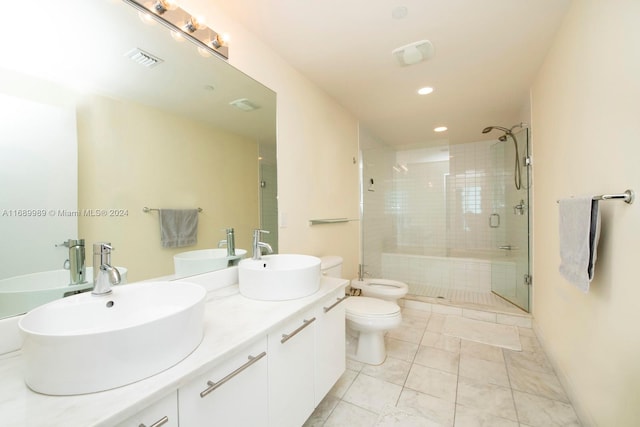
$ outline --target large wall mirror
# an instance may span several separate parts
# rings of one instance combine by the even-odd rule
[[[125,269],[127,282],[159,278],[175,278],[173,255],[187,251],[217,248],[228,227],[235,230],[236,247],[250,251],[252,230],[258,227],[272,231],[267,241],[277,251],[276,94],[215,56],[205,54],[191,43],[174,36],[163,25],[145,22],[134,8],[120,0],[36,0],[4,4],[0,36],[4,41],[0,59],[0,208],[0,318],[15,315],[70,291],[57,281],[70,279],[64,267],[70,251],[60,244],[71,239],[84,239],[87,267],[91,267],[93,242],[109,242],[113,245],[112,264]],[[186,247],[168,248],[161,245],[158,211],[143,208],[199,209],[197,244]],[[33,284],[34,273],[51,273],[43,283]],[[239,99],[252,108],[236,108],[233,103]],[[22,283],[9,280],[21,276]],[[149,66],[150,56],[158,61]]]

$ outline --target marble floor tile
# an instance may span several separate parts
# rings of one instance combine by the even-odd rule
[[[521,422],[532,427],[575,426],[580,426],[580,423],[572,406],[566,403],[514,390],[514,398],[519,417]]]
[[[450,401],[455,403],[457,383],[457,375],[445,372],[435,369],[422,366],[418,364],[413,364],[409,373],[405,386],[411,389]]]
[[[480,359],[495,362],[504,362],[505,360],[502,348],[472,341],[465,340],[461,340],[461,354],[468,355]]]
[[[355,379],[358,374],[358,372],[348,369],[346,369],[342,376],[338,380],[334,385],[329,392],[328,394],[336,397],[340,399],[344,397],[345,394]]]
[[[361,371],[362,374],[387,381],[398,385],[403,386],[405,382],[411,366],[410,362],[405,361],[387,356],[387,357],[383,363],[379,365],[365,365]]]
[[[385,343],[388,357],[391,357],[409,362],[412,362],[416,354],[419,347],[419,344],[395,339],[390,337],[385,337]]]
[[[446,318],[446,315],[434,313],[430,317],[427,326],[427,330],[431,332],[442,333],[442,332]]]
[[[402,390],[402,386],[395,384],[359,373],[352,385],[344,396],[343,400],[375,413],[378,415],[387,404],[395,404]]]
[[[432,332],[427,329],[427,330],[424,334],[420,344],[424,346],[434,347],[459,354],[461,342],[460,338],[444,335],[440,333]]]
[[[347,369],[302,427],[436,427],[533,427],[580,426],[579,420],[533,330],[522,326],[506,326],[511,340],[514,327],[523,350],[517,351],[445,334],[446,320],[453,315],[404,307],[403,311],[404,325],[385,335],[387,358],[383,364],[375,366],[347,359]],[[467,310],[465,315],[480,319],[489,317]],[[467,318],[461,322],[487,322]],[[497,334],[493,338],[504,339],[497,328]],[[478,332],[472,324],[471,333]]]
[[[518,421],[511,389],[493,384],[482,382],[460,376],[458,383],[457,398],[456,403],[463,406],[475,409],[494,416],[507,419],[514,421]]]
[[[431,315],[431,310],[427,311],[418,309],[410,308],[405,308],[403,309],[402,310],[402,315],[403,317],[407,316],[419,318],[426,320],[428,320]]]
[[[409,342],[414,343],[420,343],[421,340],[424,333],[425,329],[420,327],[405,327],[401,326],[391,330],[387,333],[387,337]]]
[[[510,387],[509,378],[506,367],[504,362],[497,362],[489,361],[470,356],[466,354],[461,354],[460,361],[459,376],[474,379],[485,383],[494,384],[506,387]]]
[[[455,406],[453,402],[410,389],[404,388],[400,396],[397,407],[409,412],[416,413],[438,425],[449,427],[453,425]]]
[[[341,400],[337,397],[330,394],[328,394],[320,403],[315,409],[311,416],[307,420],[302,427],[320,427],[324,425],[324,424]]]
[[[373,427],[377,421],[378,415],[372,412],[349,403],[345,401],[341,401],[335,408],[323,426],[324,427],[343,427],[347,426],[352,427]]]
[[[393,406],[388,405],[388,406],[384,408],[377,421],[374,427],[441,427],[439,423],[432,421],[412,412],[408,412]]]
[[[455,412],[455,423],[454,427],[519,427],[519,423],[515,421],[495,416],[484,411],[459,405],[457,405]]]
[[[530,393],[551,399],[569,403],[569,400],[561,384],[555,374],[546,373],[519,368],[508,364],[508,369],[511,386],[514,390]]]
[[[508,366],[551,374],[555,374],[553,367],[544,353],[540,352],[528,352],[524,351],[520,352],[505,350],[505,359]]]
[[[420,346],[420,347],[415,357],[414,363],[454,374],[458,374],[459,355],[455,353],[433,347],[425,346]]]
[[[523,348],[519,338],[517,326],[505,325],[448,315],[446,318],[442,332],[446,335],[453,336],[468,340],[492,345],[519,351]]]

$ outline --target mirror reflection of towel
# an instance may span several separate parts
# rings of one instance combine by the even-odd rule
[[[197,244],[198,213],[198,209],[159,209],[160,234],[162,246],[167,248],[188,246]]]
[[[560,252],[561,262],[559,270],[564,277],[584,292],[587,292],[594,273],[594,267],[597,256],[597,247],[600,231],[599,202],[589,197],[559,200],[559,220]]]

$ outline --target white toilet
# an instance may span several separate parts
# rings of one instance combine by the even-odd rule
[[[408,285],[403,282],[393,280],[383,279],[365,278],[362,280],[352,279],[350,285],[352,289],[361,289],[361,296],[378,298],[397,303],[398,299],[402,298],[408,293]]]
[[[400,308],[396,303],[378,298],[358,296],[348,298],[344,302],[346,317],[346,323],[347,357],[354,360],[369,364],[376,365],[383,363],[386,357],[386,350],[384,340],[385,331],[398,327],[402,321]],[[322,274],[331,277],[341,277],[342,271],[342,258],[338,256],[321,257],[321,266]]]

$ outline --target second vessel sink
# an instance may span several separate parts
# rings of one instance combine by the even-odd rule
[[[25,381],[30,388],[41,393],[53,395],[72,395],[102,391],[131,383],[158,373],[178,363],[198,347],[202,339],[206,290],[200,285],[184,282],[142,282],[123,286],[114,286],[111,294],[99,296],[83,293],[48,303],[29,312],[18,323],[24,340],[22,350],[25,367]]]
[[[239,292],[246,297],[259,300],[274,301],[290,300],[304,297],[314,293],[320,288],[321,270],[321,260],[314,256],[291,254],[263,255],[260,260],[247,259],[241,260],[238,266],[239,284]]]
[[[207,249],[190,251],[184,252],[174,255],[174,266],[175,274],[180,277],[184,277],[222,269],[228,267],[230,261],[234,261],[242,258],[246,255],[246,250],[240,249],[235,250],[236,256],[231,257],[227,256],[227,248],[220,249]]]

